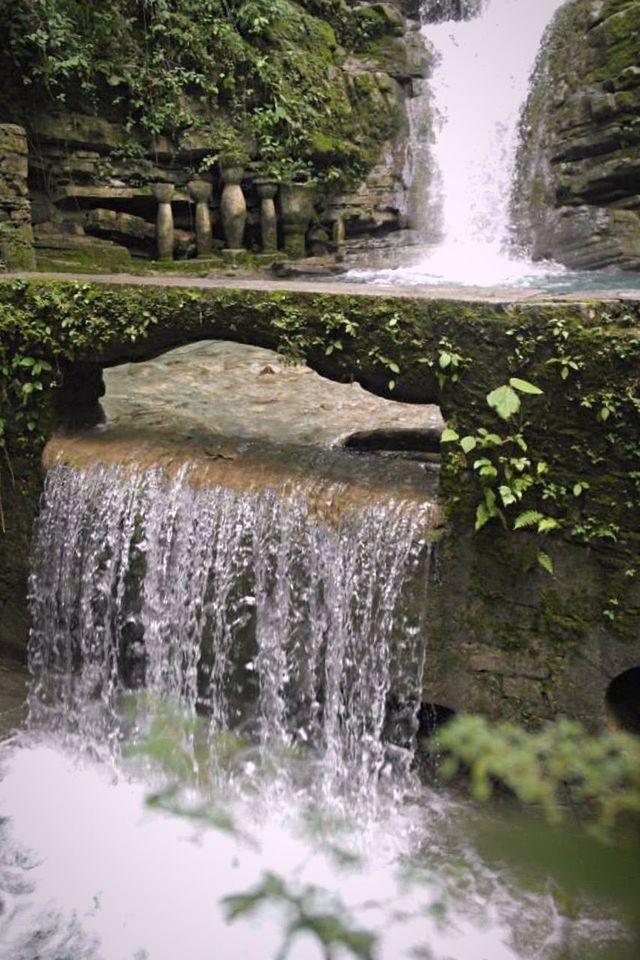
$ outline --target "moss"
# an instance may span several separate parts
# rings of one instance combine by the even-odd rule
[[[99,367],[149,357],[175,346],[202,339],[225,339],[275,348],[292,357],[303,358],[319,372],[343,383],[355,380],[378,395],[410,402],[439,402],[445,417],[463,433],[506,429],[485,402],[488,391],[515,375],[541,387],[543,395],[527,398],[522,425],[531,462],[546,461],[557,498],[538,502],[535,488],[517,509],[538,507],[558,518],[561,529],[544,544],[555,560],[560,590],[535,563],[540,540],[531,534],[505,531],[491,522],[478,536],[472,532],[479,491],[476,474],[452,444],[444,445],[441,494],[451,519],[441,550],[449,571],[457,569],[460,583],[447,583],[438,630],[459,644],[461,633],[523,648],[538,634],[557,644],[573,644],[591,630],[605,626],[624,638],[640,634],[638,576],[628,574],[636,568],[640,533],[640,399],[637,373],[640,360],[640,305],[622,302],[485,304],[420,299],[224,289],[206,290],[51,281],[0,281],[0,366],[18,361],[2,388],[9,457],[35,459],[50,429],[51,401],[60,379],[84,364],[99,372]],[[438,359],[445,339],[466,361],[456,381],[440,376]],[[48,363],[53,387],[23,392],[34,367],[19,365],[23,356]],[[562,377],[561,354],[575,359],[577,367]],[[92,385],[93,395],[99,393],[96,377],[77,380]],[[577,482],[587,485],[579,495],[572,492]],[[602,619],[607,609],[614,619]]]

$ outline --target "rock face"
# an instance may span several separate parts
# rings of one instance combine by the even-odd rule
[[[31,211],[27,185],[28,165],[28,153],[26,131],[18,125],[4,124],[0,126],[0,258],[10,269],[32,269],[35,263],[33,248],[33,235],[31,223]]]
[[[176,229],[194,234],[195,205],[186,188],[194,176],[205,175],[212,183],[213,248],[224,245],[221,212],[222,183],[215,167],[202,165],[221,149],[217,139],[221,126],[243,119],[204,111],[201,125],[184,130],[177,139],[163,134],[151,135],[127,120],[124,100],[84,98],[79,89],[53,100],[41,89],[21,85],[19,73],[0,50],[0,118],[24,125],[32,148],[28,160],[28,179],[33,223],[65,236],[73,226],[111,239],[140,255],[154,256],[140,220],[154,226],[157,211],[151,188],[155,182],[175,184],[172,208]],[[326,76],[332,91],[331,110],[346,118],[339,134],[319,132],[310,142],[309,159],[315,169],[339,171],[344,167],[345,141],[355,156],[366,156],[370,172],[355,189],[336,189],[329,179],[320,218],[329,235],[336,218],[344,220],[348,237],[383,236],[407,225],[411,184],[410,105],[420,93],[431,63],[418,29],[418,20],[406,21],[405,15],[418,17],[417,5],[398,0],[393,3],[358,4],[347,12],[350,34],[349,48],[339,46],[331,28],[325,25],[327,52]],[[265,176],[259,145],[246,141],[249,158],[241,185],[249,207],[243,245],[255,252],[261,249],[260,198],[252,180]],[[204,110],[203,103],[188,101],[194,115]],[[105,211],[111,211],[113,223],[105,230]]]
[[[559,10],[547,36],[538,62],[531,94],[522,121],[523,143],[520,152],[514,202],[519,238],[529,247],[535,259],[553,258],[573,268],[584,269],[614,266],[629,270],[640,270],[640,0],[574,0]]]

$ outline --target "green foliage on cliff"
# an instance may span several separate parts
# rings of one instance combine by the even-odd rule
[[[360,178],[375,160],[380,143],[394,131],[398,121],[394,103],[349,81],[339,68],[345,54],[339,41],[353,43],[346,6],[338,0],[318,0],[302,5],[291,0],[115,0],[107,5],[98,0],[19,0],[0,6],[0,28],[9,75],[20,80],[28,95],[45,96],[72,109],[123,119],[133,136],[147,142],[159,135],[169,136],[178,146],[186,133],[210,132],[212,151],[220,153],[249,146],[265,166],[286,162],[309,175],[325,173],[348,180]],[[370,112],[377,114],[376,127],[370,123]]]

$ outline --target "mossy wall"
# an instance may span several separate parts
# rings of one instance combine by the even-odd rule
[[[103,366],[148,358],[186,342],[216,338],[276,348],[338,381],[356,380],[376,394],[410,402],[439,403],[450,428],[466,441],[443,443],[441,496],[450,520],[438,549],[435,582],[430,585],[431,622],[424,693],[431,701],[503,715],[535,718],[564,711],[588,719],[595,716],[608,677],[640,661],[640,376],[640,302],[589,302],[470,303],[412,298],[234,290],[205,290],[66,282],[0,281],[0,357],[5,445],[10,461],[30,462],[37,477],[39,451],[55,415],[72,428],[98,421]],[[506,503],[478,532],[473,532],[479,507],[486,499],[486,482],[477,466],[483,456],[492,459],[502,479],[493,489]],[[487,395],[513,378],[543,392],[522,394],[519,412],[505,421],[487,403]],[[516,477],[532,477],[513,504],[502,493],[516,435],[521,441]],[[5,536],[0,567],[24,580],[26,567]],[[516,529],[522,511],[545,518],[539,534],[539,522]],[[500,441],[482,449],[482,430]],[[14,513],[5,521],[11,533]]]
[[[22,124],[28,130],[30,147],[30,185],[34,222],[48,243],[52,231],[82,230],[104,236],[86,217],[89,210],[123,212],[153,224],[156,207],[149,184],[166,181],[177,185],[174,213],[177,228],[193,233],[193,217],[185,187],[196,176],[214,180],[214,235],[221,243],[219,159],[234,159],[246,166],[245,188],[259,175],[280,181],[315,180],[325,196],[324,223],[346,214],[354,232],[397,229],[405,212],[406,99],[414,95],[413,82],[429,70],[426,50],[394,4],[362,4],[352,11],[343,0],[229,0],[153,0],[117,0],[106,6],[99,0],[19,0],[0,6],[0,119]],[[246,243],[251,247],[259,243],[259,205],[250,187]],[[150,253],[122,224],[115,239],[139,255]],[[362,198],[356,188],[366,181],[370,188]]]

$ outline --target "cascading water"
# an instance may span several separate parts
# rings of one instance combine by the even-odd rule
[[[426,624],[424,604],[429,562],[428,533],[438,513],[430,500],[371,496],[353,506],[342,482],[296,479],[276,488],[207,487],[187,465],[172,471],[102,465],[83,470],[60,466],[49,471],[33,554],[30,729],[13,743],[2,744],[0,847],[0,953],[4,960],[194,960],[275,960],[286,955],[291,960],[406,960],[420,956],[436,960],[559,960],[574,944],[582,959],[608,958],[607,943],[625,943],[619,925],[588,913],[571,920],[560,915],[552,895],[516,891],[477,857],[457,822],[456,808],[420,786],[410,767],[413,726],[389,736],[389,710],[418,703]],[[228,897],[234,893],[249,917],[230,923]],[[357,471],[367,469],[367,458],[355,459]],[[164,774],[149,757],[169,763]],[[144,795],[152,795],[152,807],[144,813]]]
[[[518,138],[519,117],[529,89],[529,79],[546,27],[563,0],[428,0],[423,9],[425,41],[434,48],[436,59],[432,80],[433,142],[431,153],[433,168],[425,210],[418,219],[425,224],[430,248],[415,263],[376,274],[380,281],[466,284],[488,286],[524,283],[537,277],[563,271],[554,264],[534,264],[512,248],[510,232],[510,202]]]
[[[426,627],[424,622],[428,553],[424,537],[434,517],[433,504],[377,503],[327,523],[317,516],[319,497],[325,504],[339,500],[341,488],[320,482],[279,497],[270,490],[242,493],[219,487],[197,489],[188,483],[188,467],[171,480],[158,469],[128,473],[113,467],[97,467],[85,473],[59,466],[48,473],[45,500],[34,547],[30,657],[34,683],[31,696],[32,723],[78,736],[94,751],[117,748],[120,737],[116,700],[126,687],[140,687],[159,698],[168,698],[190,713],[205,712],[214,731],[250,726],[263,743],[306,743],[324,752],[326,791],[331,795],[344,786],[368,792],[384,765],[383,727],[388,696],[418,704]]]

